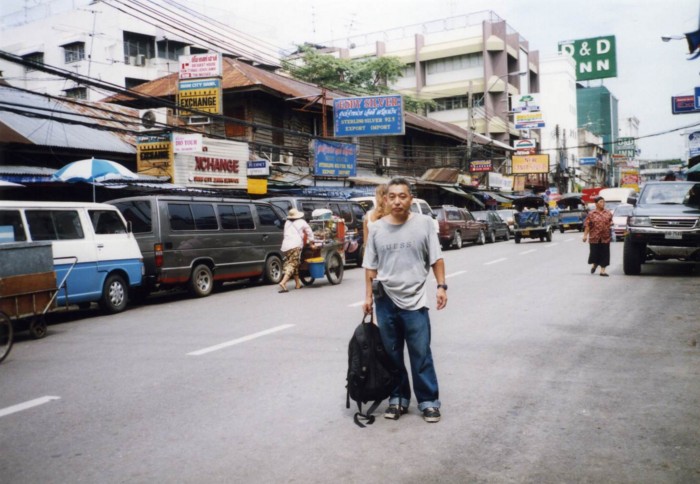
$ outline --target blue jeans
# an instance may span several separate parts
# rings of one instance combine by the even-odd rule
[[[404,343],[408,349],[413,384],[419,410],[431,407],[440,408],[438,384],[430,346],[431,334],[430,322],[427,308],[416,310],[406,310],[398,308],[388,296],[375,297],[376,314],[382,340],[387,352],[401,372],[400,383],[390,396],[389,403],[409,407],[411,395],[411,389],[407,371],[404,361]]]

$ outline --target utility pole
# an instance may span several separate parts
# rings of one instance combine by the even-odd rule
[[[467,95],[468,99],[468,128],[467,151],[467,158],[466,169],[468,170],[472,155],[473,134],[474,130],[473,123],[473,81],[469,80],[469,86]]]

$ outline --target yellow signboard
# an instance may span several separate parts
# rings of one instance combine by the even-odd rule
[[[173,175],[173,153],[170,135],[154,135],[152,136],[140,136],[137,140],[137,173],[142,174],[156,176],[168,176],[172,181]]]
[[[549,154],[538,154],[536,155],[530,155],[520,156],[516,155],[512,157],[512,174],[549,173]]]
[[[210,114],[221,114],[221,106],[222,92],[220,79],[203,79],[197,80],[179,81],[178,104],[180,107],[180,116],[190,116],[200,114],[190,111],[189,109]]]

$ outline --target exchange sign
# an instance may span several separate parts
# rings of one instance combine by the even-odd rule
[[[606,36],[604,37],[599,37],[576,40],[559,41],[559,52],[563,52],[571,55],[576,63],[576,81],[617,77],[616,58],[616,47],[615,36]]]
[[[181,109],[180,116],[188,116],[196,114],[188,110],[188,108],[200,112],[204,112],[210,114],[221,114],[221,104],[222,92],[220,79],[201,79],[203,80],[179,81],[178,103]]]

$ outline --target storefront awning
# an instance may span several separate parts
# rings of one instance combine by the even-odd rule
[[[457,188],[445,186],[439,186],[444,190],[467,199],[479,206],[483,208],[485,206],[479,199],[472,195]]]
[[[506,198],[497,193],[488,191],[484,191],[483,193],[494,199],[496,202],[506,204],[510,204],[512,203],[512,199]]]

